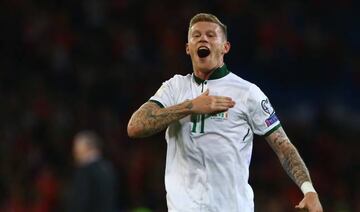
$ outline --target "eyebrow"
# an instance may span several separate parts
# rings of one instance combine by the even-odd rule
[[[204,32],[207,33],[212,33],[216,34],[216,31],[214,30],[208,30]],[[202,32],[199,30],[194,30],[194,32],[193,30],[191,34],[200,33]]]

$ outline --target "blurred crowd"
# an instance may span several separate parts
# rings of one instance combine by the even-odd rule
[[[227,25],[232,49],[225,59],[228,68],[241,77],[257,84],[268,95],[286,131],[307,164],[325,210],[329,212],[345,212],[360,211],[360,157],[357,152],[360,148],[358,140],[360,133],[360,41],[358,6],[355,0],[323,0],[307,1],[293,0],[259,1],[237,0],[180,1],[110,0],[33,0],[11,0],[0,3],[1,43],[0,54],[0,211],[29,212],[66,211],[72,188],[71,184],[75,167],[72,152],[73,137],[79,130],[88,129],[97,131],[105,140],[105,155],[114,165],[119,184],[117,201],[119,211],[166,211],[164,176],[166,145],[163,133],[150,138],[134,141],[127,137],[126,126],[132,112],[156,92],[161,83],[175,74],[186,74],[192,72],[190,60],[185,53],[188,24],[191,17],[199,12],[209,12],[215,14]],[[294,205],[301,200],[302,194],[282,169],[274,153],[261,136],[254,140],[254,149],[249,182],[254,187],[256,211],[293,211]]]

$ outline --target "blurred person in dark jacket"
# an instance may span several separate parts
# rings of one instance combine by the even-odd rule
[[[75,135],[73,145],[73,153],[77,168],[74,179],[73,190],[73,195],[71,199],[70,208],[70,212],[112,212],[116,210],[116,182],[115,173],[112,164],[102,157],[101,139],[95,132],[89,131],[81,131]]]

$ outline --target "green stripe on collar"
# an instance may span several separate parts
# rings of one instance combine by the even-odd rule
[[[210,76],[208,80],[212,80],[219,79],[225,76],[231,72],[227,69],[227,67],[225,63],[222,67],[216,68]],[[193,73],[194,80],[195,80],[197,84],[200,84],[204,82],[205,80],[199,78]]]

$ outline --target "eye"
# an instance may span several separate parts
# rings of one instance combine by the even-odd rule
[[[206,36],[211,37],[216,37],[216,34],[212,32],[210,32],[206,34],[208,35]]]

